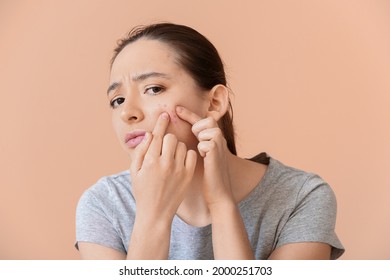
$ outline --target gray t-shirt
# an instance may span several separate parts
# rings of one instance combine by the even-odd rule
[[[263,153],[251,159],[269,165],[262,179],[246,198],[237,205],[239,209],[256,259],[267,259],[275,249],[285,244],[299,242],[320,242],[329,244],[332,248],[331,258],[336,259],[343,254],[344,249],[335,233],[336,209],[336,201],[334,193],[327,183],[317,175],[286,166]],[[118,174],[101,178],[97,183],[84,192],[78,204],[76,216],[76,248],[78,242],[91,242],[121,251],[126,254],[134,223],[136,209],[136,205],[131,188],[131,180],[129,171],[124,171]],[[200,227],[191,226],[175,215],[172,225],[169,259],[213,259],[212,236],[211,225]]]

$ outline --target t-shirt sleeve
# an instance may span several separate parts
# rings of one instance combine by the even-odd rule
[[[78,250],[78,242],[85,242],[94,243],[118,250],[122,252],[126,252],[121,239],[116,229],[114,217],[114,205],[111,199],[108,187],[103,185],[101,181],[94,186],[84,192],[79,201],[76,212],[76,242],[75,246]]]
[[[297,195],[295,205],[278,239],[277,247],[290,243],[303,242],[316,242],[327,243],[332,247],[331,254],[331,259],[336,259],[344,253],[344,249],[335,232],[335,228],[337,207],[336,199],[334,193],[328,184],[322,180],[318,175],[310,175],[303,185]]]

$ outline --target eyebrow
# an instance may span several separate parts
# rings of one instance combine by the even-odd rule
[[[133,75],[131,79],[136,82],[142,81],[152,77],[159,77],[167,79],[171,79],[172,78],[168,75],[164,73],[156,72],[148,72],[144,73]],[[113,90],[114,90],[119,87],[122,83],[120,82],[114,82],[109,86],[107,90],[107,94],[108,94]]]
[[[122,84],[119,82],[115,82],[113,83],[108,87],[107,91],[107,95],[113,90],[114,90]]]
[[[143,73],[134,75],[132,78],[133,81],[141,81],[147,79],[151,77],[161,77],[167,79],[171,79],[170,76],[164,73],[158,72],[146,72],[148,73]]]

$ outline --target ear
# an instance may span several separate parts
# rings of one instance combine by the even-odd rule
[[[212,117],[218,122],[220,118],[225,115],[229,108],[229,92],[227,87],[221,84],[217,84],[219,85],[216,85],[210,90],[209,95],[209,110],[208,108],[207,116],[211,116]]]

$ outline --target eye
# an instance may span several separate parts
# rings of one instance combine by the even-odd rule
[[[145,94],[152,95],[157,95],[161,93],[164,89],[163,87],[159,86],[152,86],[147,88],[146,87]]]
[[[113,100],[110,102],[110,106],[114,109],[116,108],[125,101],[125,99],[121,97],[117,98]]]

